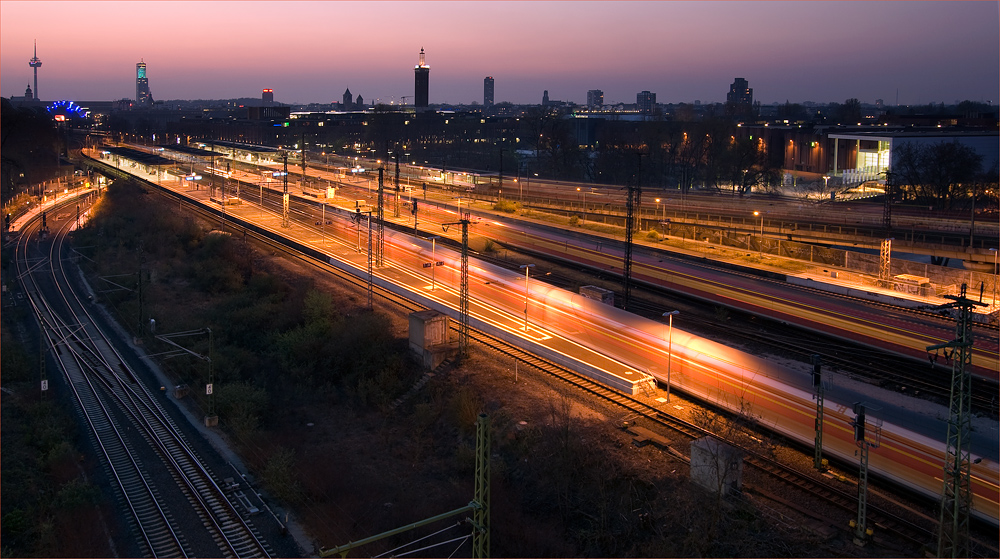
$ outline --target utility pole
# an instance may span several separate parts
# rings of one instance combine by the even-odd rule
[[[893,173],[886,171],[886,184],[883,217],[883,223],[884,237],[881,243],[880,251],[879,272],[879,282],[882,287],[887,288],[891,286],[890,278],[891,272],[891,244],[893,239],[890,237],[891,231],[891,222],[893,187],[895,182]]]
[[[282,221],[282,227],[286,228],[290,227],[289,208],[288,176],[288,163],[287,165],[288,156],[287,152],[282,151],[283,169],[283,197],[282,202],[283,206]]]
[[[821,472],[825,472],[827,468],[827,461],[822,458],[823,431],[824,421],[824,388],[821,372],[821,356],[815,353],[812,357],[813,370],[812,375],[812,382],[815,393],[815,397],[817,402],[815,424],[814,461],[814,467]]]
[[[383,267],[384,242],[384,166],[380,165],[378,172],[377,204],[376,209],[376,225],[377,231],[375,247],[375,254],[376,266]]]
[[[473,525],[475,530],[473,534],[473,558],[490,558],[490,492],[491,474],[490,470],[491,442],[490,420],[487,414],[483,413],[478,415],[477,426],[476,469],[474,502],[477,506],[474,510]]]
[[[398,146],[394,153],[395,165],[395,170],[394,183],[395,193],[394,216],[398,218],[400,215],[400,174],[399,159],[400,155]]]
[[[447,232],[450,225],[461,225],[462,231],[461,270],[460,289],[460,332],[459,339],[460,355],[464,356],[467,355],[469,346],[469,292],[468,269],[468,226],[470,221],[468,212],[460,215],[459,221],[455,222],[442,224],[443,231]]]
[[[630,299],[633,234],[635,218],[634,212],[636,207],[641,208],[641,188],[640,181],[642,152],[637,154],[637,167],[634,182],[630,182],[627,187],[626,221],[625,225],[626,231],[626,242],[623,269],[623,309],[628,311]]]
[[[858,512],[857,519],[851,521],[850,525],[854,530],[853,542],[860,547],[866,545],[873,533],[872,529],[867,528],[867,487],[869,456],[869,448],[876,448],[880,445],[881,425],[880,419],[876,424],[873,440],[866,440],[866,408],[864,402],[855,402],[853,408],[856,416],[852,423],[855,441],[860,450],[860,463],[858,487]]]
[[[927,347],[928,351],[935,350],[932,362],[936,360],[938,350],[944,350],[944,356],[952,361],[952,377],[946,451],[944,468],[942,498],[939,525],[938,557],[961,557],[967,555],[969,532],[969,513],[972,505],[971,488],[971,466],[969,446],[971,435],[971,362],[973,342],[972,325],[972,312],[975,306],[989,306],[981,302],[983,285],[980,286],[980,301],[974,301],[966,297],[967,284],[962,284],[959,296],[947,295],[943,296],[954,301],[937,307],[933,310],[940,310],[954,308],[960,310],[956,323],[956,337],[952,341]]]

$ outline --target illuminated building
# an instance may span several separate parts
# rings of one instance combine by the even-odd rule
[[[148,79],[146,75],[146,64],[142,61],[136,64],[136,105],[142,107],[150,107],[153,103],[153,99],[149,88]]]
[[[415,78],[414,107],[423,107],[428,107],[429,103],[429,74],[430,68],[425,62],[424,48],[421,48],[419,56],[419,64],[414,68]]]
[[[270,105],[274,103],[274,96],[273,89],[263,89],[262,94],[262,102],[266,105]]]
[[[643,91],[637,94],[637,100],[636,104],[639,111],[644,114],[648,114],[652,113],[656,105],[656,94],[649,91]]]
[[[487,109],[491,108],[494,104],[494,77],[489,76],[484,79],[484,107]]]
[[[587,95],[587,104],[588,108],[601,108],[604,104],[604,96],[603,91],[598,89],[588,90]]]
[[[29,66],[33,69],[34,75],[34,94],[33,100],[38,100],[38,87],[37,72],[38,68],[42,66],[42,62],[37,56],[37,42],[35,42],[34,50],[34,54],[33,58],[29,62]]]

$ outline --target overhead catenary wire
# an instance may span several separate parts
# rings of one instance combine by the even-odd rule
[[[463,542],[471,537],[471,533],[470,535],[461,536],[453,539],[444,541],[428,546],[410,551],[397,555],[397,557],[401,557],[416,553],[430,549],[460,540],[463,540],[459,547],[465,543]]]
[[[462,526],[463,521],[459,521],[431,534],[422,537],[404,544],[393,549],[385,552],[379,555],[374,556],[376,559],[393,553],[399,550],[424,540],[435,536],[453,528]]]

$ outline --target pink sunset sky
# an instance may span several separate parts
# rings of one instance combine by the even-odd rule
[[[916,104],[970,100],[996,103],[1000,86],[1000,2],[529,2],[290,2],[280,1],[54,2],[1,0],[0,5],[0,95],[21,96],[33,77],[28,64],[34,39],[38,44],[40,97],[44,100],[96,101],[135,97],[135,63],[146,62],[150,87],[155,100],[259,97],[262,88],[274,88],[276,101],[291,103],[339,101],[346,88],[368,100],[396,101],[413,94],[413,68],[423,46],[430,68],[430,103],[482,103],[484,76],[496,78],[496,102],[539,103],[545,89],[553,99],[585,103],[587,89],[603,89],[606,103],[635,102],[637,91],[652,90],[660,102],[722,102],[734,77],[747,78],[759,102],[841,102],[853,96],[869,104],[880,98],[893,103]]]

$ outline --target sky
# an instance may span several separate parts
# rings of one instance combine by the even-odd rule
[[[870,1],[740,2],[418,1],[379,2],[315,1],[165,1],[57,2],[0,0],[0,96],[21,96],[32,81],[32,43],[37,39],[41,100],[100,101],[135,97],[135,63],[145,61],[152,96],[157,100],[259,97],[263,88],[273,88],[276,101],[295,104],[339,102],[346,88],[368,101],[398,102],[414,93],[413,68],[423,47],[430,67],[430,103],[483,103],[483,77],[495,77],[495,102],[540,103],[544,89],[551,99],[584,103],[588,89],[603,89],[605,103],[635,103],[637,91],[653,91],[659,103],[723,102],[734,77],[747,78],[758,102],[844,102],[847,98],[906,105],[969,100],[998,103],[1000,85],[1000,2]]]

